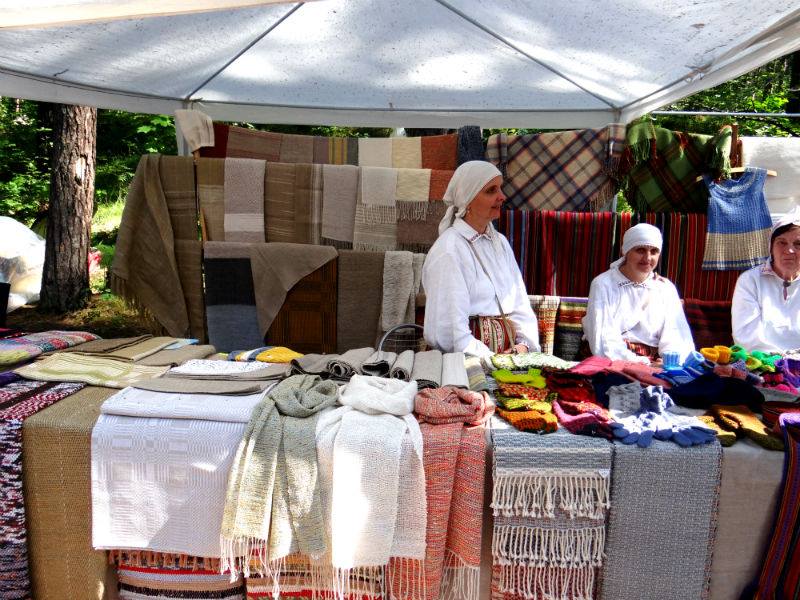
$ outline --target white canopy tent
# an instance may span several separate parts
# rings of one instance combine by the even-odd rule
[[[547,0],[324,0],[306,3],[281,3],[196,13],[51,26],[3,28],[3,5],[18,6],[18,0],[0,0],[0,95],[169,115],[177,108],[198,108],[217,120],[369,126],[441,127],[457,126],[567,128],[602,126],[609,122],[625,122],[678,99],[730,79],[800,47],[800,8],[795,0],[722,0],[711,2],[680,0],[579,0],[570,3]],[[53,2],[31,2],[39,13]],[[99,0],[83,0],[77,3],[88,7]]]

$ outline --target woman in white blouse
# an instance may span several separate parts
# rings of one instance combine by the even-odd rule
[[[737,280],[732,302],[732,330],[735,343],[750,351],[760,351],[770,353],[781,353],[800,348],[800,275],[800,206],[783,216],[773,227],[770,242],[770,258],[766,263],[743,272]]]
[[[677,352],[682,363],[694,348],[692,336],[675,286],[668,280],[655,273],[663,242],[660,230],[652,225],[641,223],[627,230],[623,238],[622,257],[610,265],[609,270],[596,277],[591,284],[586,315],[583,319],[584,337],[587,341],[592,354],[609,358],[649,362],[669,351]]]
[[[483,161],[468,161],[457,168],[443,197],[448,209],[439,226],[439,236],[429,252],[423,267],[422,279],[426,297],[424,336],[429,345],[445,352],[462,352],[484,358],[498,352],[540,351],[537,321],[531,307],[521,275],[509,243],[493,226],[491,221],[498,218],[505,198],[501,190],[503,176],[494,165]]]

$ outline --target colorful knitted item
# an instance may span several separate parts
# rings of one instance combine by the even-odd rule
[[[713,405],[709,411],[721,426],[733,431],[739,436],[746,436],[766,449],[779,451],[784,449],[784,445],[780,438],[774,437],[767,428],[750,409],[742,405],[725,406],[719,405]]]
[[[503,369],[511,371],[517,369],[517,368],[512,359],[512,355],[508,354],[493,354],[490,359],[493,365],[498,369]]]
[[[495,398],[504,410],[538,410],[542,412],[552,412],[552,405],[550,400],[540,400],[516,397],[511,397],[500,394],[495,394]]]
[[[492,377],[499,383],[520,384],[537,388],[542,388],[546,387],[546,379],[541,375],[541,370],[532,368],[525,373],[513,373],[508,369],[497,369],[492,372]]]
[[[796,598],[800,583],[800,488],[797,484],[800,479],[800,414],[786,414],[781,416],[779,421],[786,447],[781,496],[777,510],[772,538],[766,553],[758,582],[758,589],[755,597],[761,599],[776,598]]]
[[[731,356],[731,361],[735,362],[740,361],[746,361],[748,357],[748,351],[742,347],[738,345],[730,346]]]
[[[510,356],[515,369],[544,368],[548,368],[558,370],[567,370],[575,366],[577,363],[573,361],[564,360],[558,357],[540,352],[530,352],[526,353],[514,354]]]
[[[81,344],[87,341],[99,339],[96,335],[86,332],[77,332],[52,330],[40,333],[33,333],[0,340],[0,365],[10,365],[32,359],[44,353],[67,348]]]
[[[733,445],[736,441],[737,437],[735,432],[724,428],[718,423],[714,415],[710,414],[707,414],[696,417],[710,428],[715,430],[717,439],[721,445],[727,447]]]
[[[717,345],[713,347],[717,352],[718,356],[717,363],[725,365],[729,363],[731,358],[731,351],[729,347],[721,345]]]
[[[497,407],[497,413],[518,430],[541,433],[551,433],[557,430],[558,426],[557,418],[550,412],[545,413],[537,410],[519,411],[508,411]]]
[[[303,357],[304,355],[282,346],[266,346],[251,350],[243,351],[239,350],[228,353],[228,360],[240,362],[250,362],[254,361],[272,363],[289,363],[294,359]]]
[[[762,406],[762,414],[764,423],[777,435],[781,434],[779,421],[780,415],[786,413],[800,413],[800,402],[774,401],[766,401]]]
[[[514,383],[499,383],[499,389],[501,394],[506,396],[540,401],[545,399],[548,393],[548,389],[535,387]]]
[[[558,399],[553,404],[553,410],[561,424],[571,432],[575,434],[601,437],[612,439],[613,435],[609,425],[612,420],[608,410],[596,403],[583,401],[573,401]]]

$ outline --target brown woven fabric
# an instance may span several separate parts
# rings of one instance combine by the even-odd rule
[[[193,161],[192,157],[176,156],[161,156],[161,183],[166,200],[175,240],[196,240],[198,236],[198,220],[197,201],[195,189],[195,174]]]
[[[202,242],[198,240],[175,240],[175,255],[186,308],[189,321],[189,336],[203,342],[207,340],[207,335],[205,329],[205,311],[202,272]]]
[[[341,250],[339,256],[338,270],[337,315],[337,352],[342,353],[351,349],[375,346],[379,324],[382,300],[384,253]]]
[[[212,158],[200,158],[197,164],[197,175],[199,203],[202,220],[202,227],[203,239],[207,241],[224,241],[224,187],[225,165],[224,159]]]
[[[443,201],[426,203],[426,214],[424,220],[415,220],[398,217],[397,226],[397,244],[399,250],[406,250],[414,252],[427,252],[438,237],[438,226],[447,208]]]
[[[163,349],[139,361],[139,364],[150,366],[165,366],[169,365],[176,366],[190,359],[203,359],[215,353],[216,349],[210,345],[187,345],[180,348],[171,350]]]
[[[97,356],[131,362],[138,361],[147,357],[161,350],[176,341],[173,337],[160,336],[158,337],[148,337],[133,344],[130,344],[104,352],[93,351],[85,352],[79,348],[72,354]]]
[[[313,161],[314,164],[330,164],[329,147],[329,138],[325,136],[314,136]]]
[[[140,336],[124,338],[101,339],[93,340],[72,347],[42,354],[43,356],[57,352],[80,352],[88,354],[92,354],[105,355],[114,351],[132,346],[151,338],[150,334]]]
[[[99,414],[100,405],[117,390],[87,387],[25,420],[23,428],[23,456],[25,503],[28,530],[29,558],[33,597],[42,600],[68,598],[72,600],[102,600],[116,597],[116,584],[113,567],[108,564],[105,552],[91,550],[90,452],[92,428]]]
[[[438,170],[434,169],[431,173],[429,196],[429,200],[434,201],[438,201],[442,200],[448,185],[453,175],[453,170]]]
[[[280,149],[280,162],[285,163],[312,163],[314,159],[314,137],[312,136],[293,134],[283,134]]]
[[[276,162],[280,161],[282,134],[253,130],[233,126],[229,128],[226,157],[231,158],[250,158]]]
[[[112,288],[114,292],[148,312],[172,336],[185,337],[189,329],[189,323],[174,252],[174,236],[169,213],[161,182],[161,171],[171,168],[171,160],[161,165],[161,155],[149,154],[141,158],[127,198],[118,235],[112,271]]]
[[[295,243],[295,231],[294,227],[295,211],[295,193],[296,174],[295,164],[269,163],[266,168],[265,203],[266,242]]]
[[[277,314],[281,308],[288,292],[300,280],[336,257],[337,253],[336,249],[329,246],[314,246],[306,244],[273,244],[253,244],[250,253],[251,267],[260,332],[265,336]]]

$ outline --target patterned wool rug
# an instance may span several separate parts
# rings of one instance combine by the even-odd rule
[[[496,600],[518,597],[531,599],[564,598],[591,600],[594,594],[596,575],[604,559],[605,520],[608,507],[613,446],[605,440],[574,435],[564,430],[544,436],[519,431],[498,419],[492,419],[492,442],[494,446],[494,479],[492,497],[494,524],[492,540],[493,571],[492,598]]]
[[[611,498],[605,554],[606,559],[601,576],[600,598],[607,600],[640,600],[644,598],[704,598],[708,592],[711,556],[714,544],[722,451],[718,442],[684,449],[672,443],[655,440],[650,448],[644,449],[634,445],[615,444]]]

